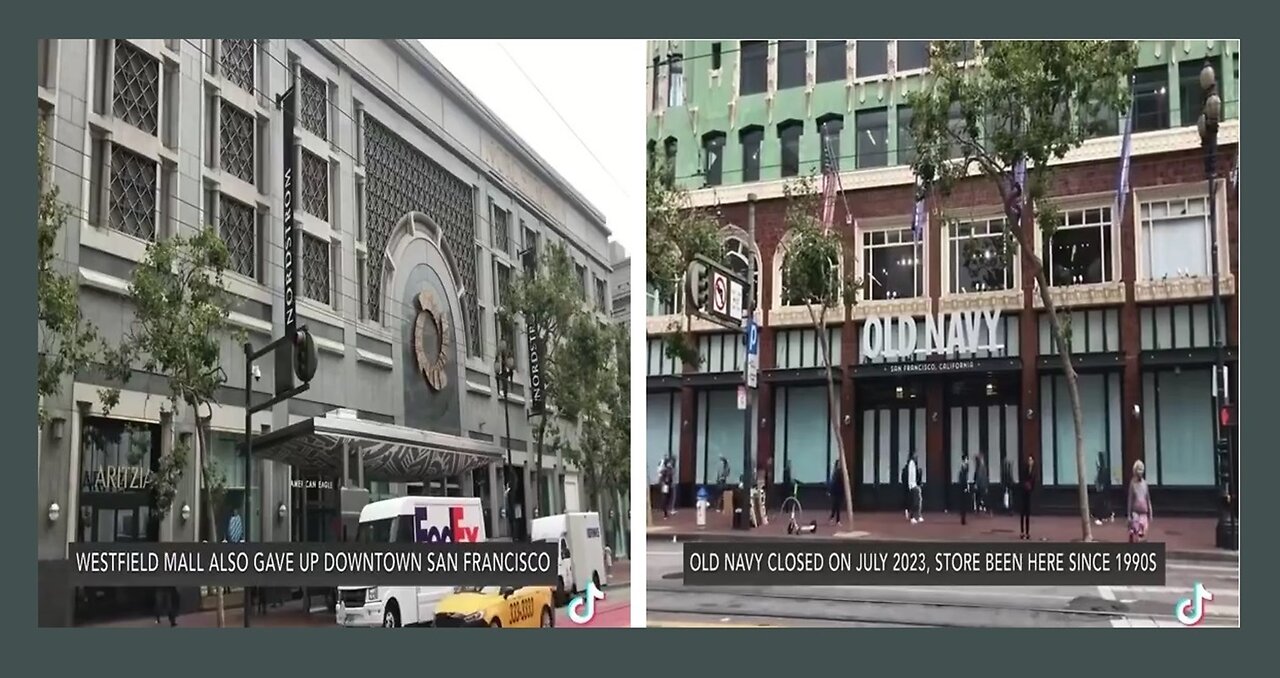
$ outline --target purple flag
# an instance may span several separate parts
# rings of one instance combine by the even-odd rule
[[[925,203],[926,193],[923,183],[917,180],[915,192],[915,200],[913,213],[912,228],[913,236],[915,241],[919,242],[923,239],[923,235],[928,226],[928,216]]]
[[[1117,189],[1117,212],[1115,216],[1116,223],[1122,223],[1124,219],[1124,213],[1126,208],[1127,196],[1130,189],[1130,163],[1132,148],[1132,134],[1133,116],[1132,111],[1126,117],[1124,134],[1122,139],[1120,172]]]

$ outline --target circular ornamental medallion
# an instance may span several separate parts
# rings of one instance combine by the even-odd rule
[[[418,312],[413,332],[414,352],[418,367],[430,387],[438,391],[443,389],[448,385],[447,368],[448,342],[449,328],[445,316],[436,299],[429,291],[422,291],[417,297]],[[434,330],[435,341],[431,341],[430,330]]]

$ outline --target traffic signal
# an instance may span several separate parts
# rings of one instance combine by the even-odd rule
[[[1230,428],[1236,426],[1236,410],[1234,405],[1224,404],[1219,407],[1219,423],[1222,428]]]
[[[1229,488],[1231,477],[1229,441],[1224,437],[1219,437],[1215,443],[1215,455],[1218,485],[1224,489]]]
[[[709,269],[704,265],[694,261],[688,269],[688,279],[690,295],[695,309],[705,309],[708,303],[710,292],[710,280]]]
[[[303,383],[309,383],[315,376],[318,366],[318,355],[314,339],[307,328],[303,327],[298,329],[295,335],[292,348],[294,375]]]

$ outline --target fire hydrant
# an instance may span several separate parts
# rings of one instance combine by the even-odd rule
[[[696,509],[696,525],[700,530],[706,527],[707,510],[709,504],[707,491],[705,487],[700,487],[697,494]]]

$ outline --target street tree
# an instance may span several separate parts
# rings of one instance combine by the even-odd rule
[[[534,430],[536,458],[532,478],[534,488],[532,509],[538,516],[544,454],[549,446],[548,440],[559,435],[557,417],[566,418],[564,408],[575,403],[577,383],[557,379],[557,373],[563,369],[563,363],[575,360],[574,356],[565,354],[562,341],[578,316],[584,313],[585,283],[576,276],[574,263],[563,245],[551,244],[540,255],[540,259],[532,272],[527,271],[512,280],[508,289],[499,291],[504,302],[498,311],[499,323],[507,338],[500,341],[507,350],[514,350],[515,322],[517,317],[523,319],[527,337],[541,347],[541,360],[544,373],[543,388],[545,412],[538,416]],[[554,491],[548,498],[554,507],[558,499]],[[557,467],[562,463],[563,455],[556,453]]]
[[[45,123],[42,119],[37,126],[37,186],[38,190],[37,233],[37,412],[39,423],[43,425],[46,419],[44,404],[47,399],[60,393],[65,379],[80,369],[101,362],[110,350],[96,326],[85,318],[80,307],[77,281],[67,273],[58,249],[59,237],[71,214],[70,207],[60,198],[58,186],[53,182],[51,142]],[[102,389],[100,395],[105,402],[114,402],[119,396],[113,389]]]
[[[836,366],[833,362],[828,321],[844,319],[838,312],[849,310],[855,302],[859,283],[850,272],[842,274],[841,260],[851,261],[852,257],[842,257],[843,246],[838,232],[823,226],[818,219],[820,204],[811,178],[806,177],[783,186],[787,205],[784,218],[785,242],[782,282],[783,304],[790,306],[803,306],[807,311],[818,342],[826,375],[829,421],[837,445],[839,466],[847,513],[852,521],[852,486],[840,424],[842,420],[841,402],[835,386]],[[857,267],[849,266],[844,269],[850,271]]]
[[[1032,276],[1047,314],[1067,385],[1074,423],[1079,506],[1083,538],[1092,541],[1083,446],[1083,424],[1076,372],[1072,362],[1067,315],[1060,316],[1041,257],[1034,247],[1034,228],[1039,228],[1048,244],[1063,219],[1052,201],[1054,163],[1099,131],[1105,113],[1128,110],[1130,98],[1128,83],[1137,58],[1134,43],[1127,41],[989,41],[982,44],[980,58],[974,59],[970,41],[933,42],[929,74],[920,90],[907,94],[905,102],[914,111],[910,127],[915,146],[914,170],[924,191],[943,199],[973,175],[984,178],[997,189],[1004,213],[1005,256],[993,259],[988,265],[1004,266],[1011,256],[1021,256],[1025,273]]]
[[[670,171],[658,162],[648,172],[646,199],[646,285],[657,293],[659,299],[676,303],[681,298],[681,286],[689,265],[699,256],[721,260],[722,243],[718,216],[708,210],[694,206],[687,191],[675,186]],[[672,311],[684,318],[674,321],[667,329],[666,355],[696,366],[700,359],[695,343],[689,335],[689,308]]]
[[[119,354],[109,366],[110,375],[126,384],[136,369],[160,375],[167,380],[169,409],[176,414],[184,408],[195,415],[201,493],[211,542],[219,540],[215,503],[225,490],[225,482],[210,453],[208,424],[219,388],[226,382],[227,375],[220,365],[220,344],[229,337],[239,341],[241,334],[227,323],[235,299],[225,288],[223,275],[229,261],[229,252],[214,228],[208,227],[188,236],[175,236],[150,242],[144,259],[135,269],[128,292],[134,308],[134,319],[125,334]],[[170,454],[161,455],[161,469],[153,486],[159,517],[167,514],[187,464],[188,449],[179,443]],[[218,626],[225,623],[222,587],[216,587]]]
[[[582,471],[592,510],[598,510],[605,504],[616,504],[619,512],[621,491],[629,481],[630,423],[629,392],[629,342],[625,343],[624,331],[597,318],[585,314],[576,318],[565,338],[564,350],[575,359],[561,363],[557,378],[571,380],[576,386],[571,399],[564,400],[565,412],[577,419],[579,434],[576,443],[566,447],[565,457]]]

